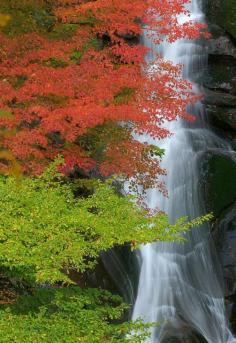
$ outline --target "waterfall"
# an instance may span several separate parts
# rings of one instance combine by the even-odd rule
[[[217,258],[212,241],[207,223],[201,227],[190,231],[186,236],[186,243],[156,243],[143,246],[140,251],[141,261],[138,292],[133,311],[133,320],[140,317],[149,322],[161,322],[158,327],[152,329],[151,337],[145,343],[191,343],[195,342],[222,343],[231,343],[236,342],[229,329],[224,306],[223,290]],[[148,138],[149,144],[155,144],[166,151],[161,165],[168,170],[168,175],[165,180],[169,193],[169,198],[164,198],[156,189],[152,189],[147,192],[147,203],[150,208],[157,207],[167,213],[172,223],[176,218],[187,215],[191,219],[200,215],[206,213],[201,194],[201,175],[199,166],[203,155],[208,151],[229,150],[227,143],[218,137],[209,130],[204,119],[204,106],[199,101],[192,109],[198,119],[196,124],[187,124],[180,120],[168,124],[169,130],[175,134],[170,138],[159,141]],[[171,44],[165,42],[159,47],[153,46],[148,36],[144,34],[144,43],[155,51],[161,52],[165,60],[183,64],[183,75],[193,82],[206,65],[206,53],[201,42],[181,39]],[[204,17],[199,4],[197,0],[193,0],[189,7],[191,14],[190,18],[183,15],[179,18],[182,23],[190,19],[192,20],[203,21]],[[200,86],[194,86],[196,93],[200,93]]]

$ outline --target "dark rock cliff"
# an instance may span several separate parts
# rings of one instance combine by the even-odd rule
[[[227,154],[217,155],[213,155],[208,158],[208,176],[205,189],[208,210],[212,210],[215,214],[216,221],[213,227],[213,236],[218,250],[224,278],[226,306],[233,331],[236,332],[236,0],[206,0],[205,5],[205,10],[207,17],[209,27],[212,37],[209,43],[209,55],[208,72],[203,82],[205,89],[205,103],[210,124],[215,131],[223,138],[227,140],[231,146]]]
[[[225,137],[231,140],[234,147],[236,147],[236,0],[206,0],[206,12],[208,21],[209,29],[212,35],[212,38],[208,44],[209,48],[209,64],[208,72],[203,83],[206,89],[206,96],[205,101],[210,122],[214,127],[218,131]]]

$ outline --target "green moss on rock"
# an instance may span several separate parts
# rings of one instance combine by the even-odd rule
[[[231,94],[236,95],[236,59],[230,56],[213,55],[209,55],[208,78],[206,75],[205,78],[204,83],[208,89],[215,89],[224,90]]]
[[[226,31],[236,39],[236,0],[225,0],[221,1],[220,13],[218,15],[218,20]]]
[[[211,23],[217,24],[221,27],[235,39],[236,39],[236,0],[208,0],[206,4],[205,5],[205,10],[207,17]]]
[[[208,182],[209,186],[208,191],[208,200],[215,215],[219,215],[225,208],[229,206],[235,201],[236,197],[236,182],[235,184],[236,176],[236,164],[229,158],[224,156],[218,155],[213,155],[208,161],[209,171]]]

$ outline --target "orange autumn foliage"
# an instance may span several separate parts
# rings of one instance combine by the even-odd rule
[[[179,117],[192,120],[192,116],[187,113],[186,106],[196,101],[196,97],[191,93],[191,85],[181,78],[181,68],[163,60],[157,55],[155,63],[155,71],[150,69],[145,61],[147,49],[137,40],[147,26],[156,43],[160,41],[163,35],[171,42],[182,37],[193,39],[202,35],[207,36],[204,25],[190,22],[182,26],[178,21],[178,15],[184,11],[187,0],[134,0],[130,1],[120,0],[52,0],[51,5],[56,24],[63,23],[75,28],[74,33],[70,38],[51,38],[36,32],[26,33],[16,37],[10,37],[1,32],[0,36],[0,124],[3,129],[9,130],[16,129],[14,137],[5,137],[1,139],[2,148],[10,151],[21,164],[23,169],[27,173],[39,174],[59,153],[65,157],[64,171],[69,172],[76,167],[88,173],[94,170],[105,176],[115,173],[131,177],[135,175],[140,176],[140,182],[148,186],[158,183],[155,175],[165,173],[160,167],[158,158],[153,158],[147,145],[137,141],[133,135],[146,133],[158,139],[166,137],[171,134],[162,127],[163,122],[174,120]],[[100,128],[97,139],[104,139],[102,131],[112,124],[111,137],[106,138],[101,146],[99,154],[85,144],[93,129]],[[1,113],[11,113],[11,116],[1,115]]]

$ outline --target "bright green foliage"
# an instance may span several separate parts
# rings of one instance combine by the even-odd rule
[[[157,156],[162,157],[164,155],[165,151],[165,150],[158,147],[154,145],[151,145],[148,147],[150,152],[151,156]]]
[[[134,248],[143,243],[147,243],[157,240],[169,241],[182,239],[181,233],[186,231],[191,225],[199,224],[199,220],[190,223],[186,223],[186,218],[179,219],[175,225],[169,225],[166,216],[162,214],[151,216],[144,210],[137,207],[134,201],[127,197],[122,197],[107,183],[97,182],[94,190],[94,194],[86,198],[75,198],[70,184],[62,184],[61,175],[56,172],[54,164],[40,177],[29,179],[22,179],[20,182],[11,177],[0,177],[0,214],[1,218],[0,233],[0,266],[11,270],[13,274],[18,274],[31,281],[44,282],[69,281],[66,272],[73,268],[82,273],[89,268],[93,268],[100,252],[131,241]]]
[[[80,64],[81,59],[86,51],[90,48],[95,48],[93,49],[98,50],[100,47],[101,42],[96,38],[92,38],[85,44],[81,50],[74,50],[70,57],[70,59],[73,63],[78,64]]]
[[[139,321],[133,322],[127,322],[120,324],[113,322],[120,319],[127,308],[120,297],[111,295],[109,292],[92,289],[82,290],[78,287],[68,287],[70,288],[56,290],[48,289],[41,289],[33,296],[28,296],[22,297],[17,304],[9,307],[3,307],[0,311],[0,332],[5,334],[1,336],[1,343],[75,343],[79,342],[84,343],[110,343],[117,342],[122,343],[126,342],[135,343],[143,342],[143,339],[147,337],[150,324],[145,324]],[[127,336],[132,330],[132,336]]]
[[[71,61],[72,61],[77,64],[79,64],[81,59],[83,55],[83,52],[79,51],[80,50],[75,50],[71,55],[70,57]]]
[[[0,117],[8,118],[12,118],[13,116],[11,112],[7,110],[3,110],[5,109],[1,110],[0,111]]]
[[[98,38],[92,38],[92,40],[91,38],[87,44],[87,49],[90,47],[92,47],[96,49],[99,49],[100,47],[101,42],[100,41]]]
[[[165,214],[150,216],[147,211],[138,207],[132,198],[120,196],[112,186],[112,181],[104,183],[96,180],[88,180],[66,184],[56,166],[63,161],[56,161],[42,176],[31,179],[25,178],[17,180],[12,177],[0,176],[0,264],[2,271],[12,277],[25,280],[37,287],[37,283],[46,283],[50,288],[37,289],[32,295],[20,297],[17,304],[0,306],[0,331],[4,333],[1,337],[1,343],[102,343],[141,343],[147,338],[151,324],[146,324],[141,321],[131,322],[124,322],[124,314],[128,307],[122,303],[122,299],[107,292],[96,289],[82,289],[77,286],[53,289],[53,284],[59,281],[72,283],[66,272],[75,268],[79,273],[94,267],[100,252],[130,241],[133,247],[156,240],[183,240],[181,234],[191,226],[200,224],[207,216],[188,223],[185,218],[179,219],[175,225],[169,225]],[[84,186],[89,188],[92,195],[85,197],[75,197],[73,191]]]

